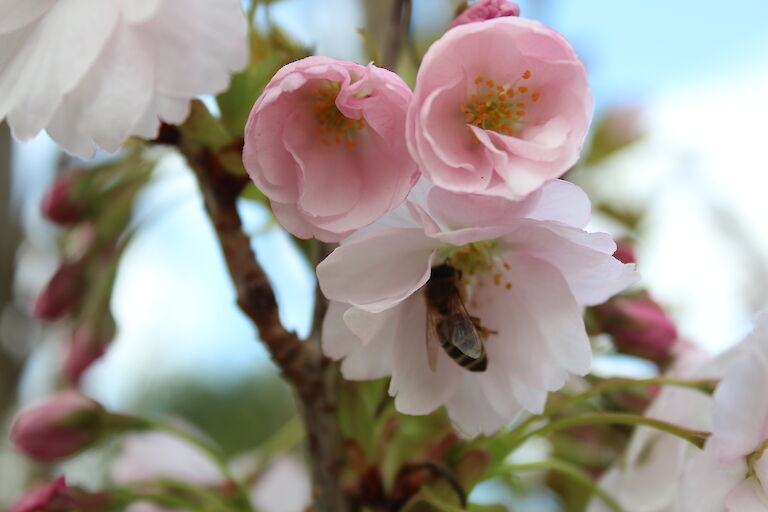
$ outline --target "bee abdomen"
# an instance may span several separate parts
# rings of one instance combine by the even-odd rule
[[[469,371],[478,372],[486,371],[487,366],[487,357],[485,351],[477,358],[473,358],[465,354],[454,345],[449,342],[443,342],[442,346],[450,358],[462,367]]]

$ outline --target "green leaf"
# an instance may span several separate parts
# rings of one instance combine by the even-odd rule
[[[191,105],[190,115],[180,128],[185,138],[190,140],[201,146],[216,150],[225,146],[231,142],[232,138],[224,127],[219,119],[212,115],[206,106],[199,100],[194,100]]]

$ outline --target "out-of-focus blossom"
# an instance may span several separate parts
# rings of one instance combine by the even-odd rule
[[[600,303],[637,280],[633,265],[623,265],[611,256],[616,247],[608,234],[584,232],[590,209],[587,197],[577,186],[557,180],[523,202],[514,203],[494,197],[453,194],[435,187],[427,191],[424,207],[411,202],[381,220],[379,226],[344,243],[316,268],[320,286],[331,302],[323,327],[323,349],[333,359],[343,359],[342,371],[346,378],[363,380],[392,375],[390,390],[398,410],[407,414],[426,414],[444,404],[456,425],[467,434],[491,433],[514,419],[523,410],[541,413],[549,391],[560,389],[571,374],[585,375],[591,366],[591,352],[582,317],[582,306]],[[434,269],[446,265],[461,272],[461,282],[457,284],[468,314],[476,317],[487,358],[485,371],[467,371],[438,347],[429,360],[426,288]]]
[[[58,178],[47,191],[42,200],[41,205],[41,213],[49,220],[61,225],[70,225],[78,223],[84,218],[86,211],[86,203],[77,199],[75,188],[77,183],[78,173],[68,173]]]
[[[33,314],[36,318],[52,321],[59,319],[73,311],[78,305],[84,290],[83,262],[78,260],[63,263],[56,271],[44,289],[38,296],[34,305]]]
[[[11,434],[12,442],[26,455],[40,462],[48,462],[63,457],[71,455],[95,442],[102,433],[101,423],[106,412],[99,404],[74,390],[65,390],[44,403],[26,410],[21,413],[14,423]]]
[[[479,0],[466,8],[454,19],[449,28],[468,23],[483,21],[495,18],[507,16],[519,16],[520,12],[520,8],[516,3],[505,0]]]
[[[546,182],[560,176],[577,161],[592,114],[592,98],[588,88],[586,72],[573,49],[561,35],[537,22],[512,16],[465,24],[450,30],[429,48],[419,69],[413,101],[408,111],[407,132],[408,146],[421,171],[437,186],[457,192],[494,195],[517,200],[537,189]]]
[[[31,489],[14,504],[10,511],[11,512],[115,512],[120,508],[107,493],[88,493],[78,488],[68,487],[63,476],[46,485]]]
[[[765,453],[768,443],[768,402],[764,393],[768,386],[768,311],[758,316],[756,328],[747,340],[751,343],[749,351],[731,365],[715,392],[712,416],[712,433],[703,450],[689,459],[684,472],[676,512],[694,510],[701,512],[751,512],[768,510],[768,458]]]
[[[603,304],[597,306],[594,310],[604,332],[611,334],[619,352],[648,359],[660,363],[666,363],[671,356],[672,350],[678,338],[676,326],[659,304],[650,297],[644,294],[639,295],[615,297]]]
[[[244,164],[250,176],[261,191],[270,199],[274,213],[287,230],[301,238],[315,237],[328,242],[339,241],[357,229],[370,224],[403,202],[418,176],[418,172],[407,151],[404,136],[406,110],[413,95],[407,85],[394,73],[371,65],[365,66],[315,55],[290,64],[278,71],[252,109],[245,133]]]
[[[709,493],[723,488],[715,482],[702,480],[693,480],[687,475],[697,466],[705,472],[713,468],[712,459],[706,456],[707,449],[703,452],[684,440],[648,427],[637,427],[621,460],[602,477],[600,485],[615,498],[626,512],[745,512],[752,509],[725,508],[721,499],[719,509],[714,499],[715,509],[703,504],[710,498]],[[717,421],[713,424],[713,412],[718,407],[715,403],[721,387],[726,383],[725,376],[733,372],[738,363],[751,356],[756,339],[752,336],[728,351],[692,369],[686,357],[676,360],[669,373],[672,377],[692,379],[723,379],[714,398],[708,394],[692,389],[669,387],[663,388],[646,412],[646,416],[678,425],[685,428],[706,431],[717,429]],[[687,479],[691,496],[702,495],[702,502],[679,502],[679,495],[686,489],[681,485]],[[609,512],[609,508],[599,499],[593,499],[587,512]]]
[[[27,491],[11,508],[11,512],[69,512],[75,510],[75,503],[69,493],[64,477],[60,477],[54,481],[44,486]]]
[[[247,62],[246,20],[239,0],[152,0],[140,1],[106,0],[95,2],[88,0],[4,0],[0,5],[0,119],[6,118],[16,138],[24,142],[44,130],[67,152],[85,158],[92,157],[97,146],[113,152],[130,136],[155,137],[161,121],[179,124],[189,113],[189,100],[197,95],[219,92],[227,88],[230,73],[243,68]]]
[[[219,468],[195,447],[169,434],[161,432],[146,432],[125,437],[120,455],[110,464],[110,474],[115,482],[125,485],[149,483],[156,479],[171,479],[214,489],[222,487],[226,482]],[[285,456],[272,461],[249,491],[250,498],[260,512],[302,512],[311,504],[309,477],[303,465],[291,456]],[[166,512],[170,509],[143,502],[134,504],[129,508],[129,512]]]
[[[98,325],[89,322],[78,326],[74,329],[70,337],[63,365],[62,372],[69,382],[74,385],[78,384],[83,373],[97,360],[102,356],[114,336],[114,323],[110,320],[106,326]]]

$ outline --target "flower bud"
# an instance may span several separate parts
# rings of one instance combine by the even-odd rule
[[[109,510],[115,510],[112,498],[107,494],[102,493],[94,494],[85,492],[78,488],[68,487],[63,476],[56,480],[46,485],[28,490],[11,508],[10,512],[83,512],[87,511],[102,512]]]
[[[71,455],[96,441],[101,433],[103,420],[107,413],[99,404],[74,390],[67,390],[58,394],[48,401],[22,412],[16,420],[12,428],[11,437],[14,444],[29,457],[40,462],[49,462],[59,458]]]
[[[83,292],[83,266],[81,261],[64,262],[55,273],[37,299],[34,306],[33,315],[37,318],[45,320],[56,320],[73,311],[77,305]]]
[[[75,328],[70,338],[62,370],[63,374],[72,385],[78,385],[82,374],[97,360],[104,354],[108,345],[114,336],[114,323],[110,320],[104,325],[98,325],[91,323],[85,323]]]
[[[620,352],[645,358],[658,363],[667,362],[677,339],[677,329],[673,322],[656,302],[645,294],[633,297],[617,297],[595,308],[602,326],[602,330],[612,336],[617,347]]]
[[[617,243],[617,249],[612,256],[623,263],[634,263],[637,261],[633,246],[629,242],[625,240],[618,240]]]
[[[518,4],[504,0],[480,0],[466,8],[454,19],[449,28],[468,23],[482,21],[505,16],[519,16],[520,10]]]
[[[85,217],[86,209],[85,204],[77,198],[73,192],[73,187],[76,181],[78,173],[64,175],[58,178],[48,190],[44,196],[41,203],[41,212],[44,217],[55,223],[66,226],[78,223]]]

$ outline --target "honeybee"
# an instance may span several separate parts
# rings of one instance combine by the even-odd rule
[[[426,339],[428,359],[431,370],[435,371],[437,360],[437,346],[441,345],[449,357],[462,367],[470,371],[477,372],[485,371],[487,367],[487,357],[483,342],[490,331],[481,326],[478,319],[468,314],[462,299],[462,272],[448,263],[443,263],[432,268],[431,275],[425,286],[425,297],[427,309],[427,332]]]

